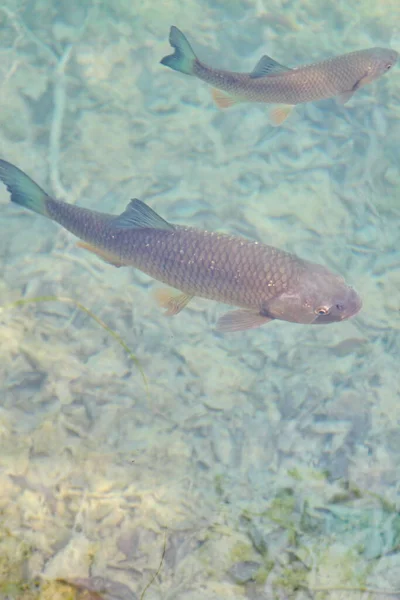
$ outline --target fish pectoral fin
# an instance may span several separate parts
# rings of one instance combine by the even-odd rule
[[[365,73],[356,83],[353,87],[352,91],[353,93],[362,87],[374,81],[375,80],[375,76],[373,74],[369,73]]]
[[[253,70],[250,74],[250,78],[260,78],[274,74],[280,73],[292,70],[288,67],[282,65],[267,55],[263,55],[258,62]]]
[[[94,254],[103,260],[103,261],[116,267],[124,266],[124,263],[117,257],[111,253],[108,252],[88,243],[82,241],[78,241],[76,245],[77,247],[85,249]]]
[[[145,228],[158,229],[173,230],[174,226],[166,221],[142,201],[134,198],[127,206],[124,212],[120,215],[112,219],[111,226],[120,229],[141,229]]]
[[[216,88],[212,88],[212,96],[215,103],[220,109],[228,108],[241,102],[242,101],[240,98],[233,96],[226,92],[220,90]]]
[[[270,111],[270,121],[273,126],[278,126],[282,124],[288,117],[291,113],[295,105],[279,105]]]
[[[234,332],[257,328],[273,320],[273,319],[252,311],[243,309],[238,309],[240,310],[231,311],[223,315],[218,319],[217,326],[217,331],[224,332]]]
[[[167,288],[159,288],[154,291],[154,295],[158,304],[163,308],[167,309],[164,314],[167,316],[171,316],[177,314],[183,310],[193,297],[193,296],[182,293],[177,293]]]
[[[367,73],[357,81],[351,90],[346,91],[342,93],[338,96],[338,102],[343,105],[349,101],[357,90],[374,80],[374,77]]]
[[[356,90],[349,90],[351,91],[344,92],[339,95],[337,99],[339,104],[341,104],[343,105],[349,101],[352,97],[355,91]]]

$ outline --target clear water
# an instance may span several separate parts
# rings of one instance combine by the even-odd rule
[[[332,100],[299,106],[280,129],[270,127],[267,106],[245,104],[224,112],[213,106],[208,85],[160,66],[159,60],[170,51],[167,34],[172,23],[182,28],[203,60],[226,69],[250,71],[264,52],[290,67],[369,46],[399,46],[400,10],[397,1],[286,2],[278,0],[188,0],[97,1],[5,0],[0,7],[0,156],[23,169],[52,194],[90,208],[119,214],[133,196],[143,199],[170,221],[246,235],[339,270],[363,297],[364,309],[354,320],[319,328],[274,322],[258,330],[225,336],[215,333],[215,320],[227,307],[196,299],[177,317],[166,319],[150,294],[157,285],[139,271],[116,269],[75,247],[74,237],[41,217],[12,205],[3,186],[0,191],[1,314],[0,335],[0,598],[86,597],[85,587],[105,599],[139,598],[162,564],[144,598],[184,600],[360,597],[367,587],[373,599],[400,588],[399,443],[400,407],[399,224],[400,67],[357,93],[345,107]],[[72,302],[81,303],[121,337],[138,360],[149,384],[147,389],[137,365],[114,337]],[[44,301],[13,307],[15,300],[54,295],[74,302]],[[80,591],[54,583],[59,579],[80,579]]]

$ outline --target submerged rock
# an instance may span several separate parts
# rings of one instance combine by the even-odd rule
[[[243,561],[235,564],[229,569],[229,573],[236,583],[242,584],[246,583],[255,579],[256,575],[260,568],[260,563],[253,561]]]

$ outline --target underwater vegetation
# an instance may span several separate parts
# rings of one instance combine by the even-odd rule
[[[241,103],[229,112],[216,109],[206,84],[164,69],[158,61],[170,51],[167,38],[171,24],[177,23],[206,64],[249,73],[264,53],[286,66],[307,64],[372,46],[398,47],[399,2],[306,0],[300,3],[277,0],[192,0],[177,2],[7,0],[0,5],[0,155],[36,177],[52,196],[93,210],[119,215],[131,197],[140,197],[171,222],[260,240],[346,275],[364,300],[363,310],[355,318],[327,328],[297,327],[283,322],[228,338],[212,331],[221,309],[201,300],[189,304],[177,319],[165,319],[149,299],[150,279],[136,271],[115,268],[75,249],[73,237],[41,218],[10,206],[8,193],[1,189],[0,364],[0,599],[151,600],[292,599],[339,600],[364,597],[374,600],[399,596],[400,574],[398,485],[400,457],[399,303],[398,202],[400,187],[398,159],[400,85],[397,66],[390,75],[358,91],[344,108],[331,101],[303,105],[280,129],[270,127],[265,107]]]
[[[248,592],[261,593],[265,587],[278,595],[282,592],[292,596],[298,591],[335,593],[342,591],[367,592],[373,597],[383,595],[395,595],[400,592],[385,585],[376,586],[369,583],[377,570],[385,582],[385,568],[380,560],[394,568],[391,558],[400,545],[400,518],[394,506],[388,505],[385,500],[344,484],[324,507],[314,503],[315,496],[304,498],[299,502],[291,488],[282,489],[267,505],[262,513],[257,514],[245,509],[240,516],[237,529],[241,531],[240,535],[222,524],[215,524],[202,539],[202,544],[196,551],[201,566],[212,579],[222,576]],[[101,576],[75,577],[73,571],[73,558],[65,553],[64,560],[72,563],[63,565],[70,572],[69,576],[52,579],[50,575],[30,580],[27,576],[37,551],[10,532],[3,519],[0,524],[0,599],[8,600],[144,600],[164,568],[167,555],[172,550],[172,538],[166,533],[158,565],[139,594],[132,591],[128,585]],[[325,481],[324,474],[313,473],[316,485],[320,485]],[[292,472],[293,481],[300,481],[305,474]],[[223,544],[217,543],[218,539],[223,540]],[[223,574],[218,570],[223,566]]]
[[[96,315],[81,303],[70,298],[66,298],[58,296],[38,296],[40,297],[27,298],[16,300],[6,305],[0,306],[0,310],[8,310],[22,306],[46,302],[56,302],[69,304],[86,314],[92,319],[111,336],[112,336],[123,349],[134,363],[138,369],[148,392],[148,382],[138,359],[129,348],[118,334],[109,327]]]
[[[146,593],[160,572],[165,554],[165,543],[159,567],[138,597],[127,585],[109,580],[99,576],[88,578],[69,578],[65,580],[54,580],[39,578],[29,581],[26,576],[28,561],[34,550],[21,541],[4,527],[4,523],[0,521],[0,600],[144,600]]]

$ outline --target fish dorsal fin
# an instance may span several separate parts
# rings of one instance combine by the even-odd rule
[[[174,229],[174,226],[166,221],[148,206],[143,202],[137,199],[132,199],[123,213],[112,220],[113,227],[120,229],[141,229],[145,228],[154,229],[170,230]]]
[[[270,57],[264,54],[258,62],[253,70],[250,74],[250,78],[259,78],[270,75],[292,70],[288,67],[282,65]]]

